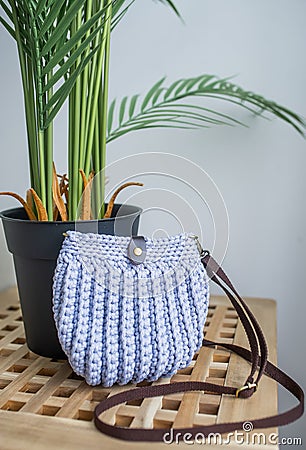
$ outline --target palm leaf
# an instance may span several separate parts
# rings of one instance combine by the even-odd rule
[[[45,14],[45,18],[39,31],[38,38],[39,39],[43,37],[47,31],[54,29],[54,24],[56,21],[57,29],[53,36],[57,34],[62,34],[63,30],[63,27],[60,20],[57,19],[61,16],[59,14],[61,10],[63,5],[67,3],[67,0],[58,0],[52,4],[52,7],[47,7],[46,1],[44,1],[44,8],[49,8],[48,9],[48,14]],[[64,23],[64,27],[68,28],[76,13],[82,6],[82,3],[85,1],[80,0],[80,2],[74,2],[70,8],[68,8],[65,19]],[[34,20],[37,20],[38,14],[34,12]]]
[[[3,0],[0,0],[0,5],[3,10],[11,22],[13,22],[13,17],[11,9],[9,8]]]
[[[130,99],[129,114],[129,115],[130,120],[133,116],[135,112],[136,106],[139,96],[137,93],[136,95],[132,96],[131,101]]]
[[[112,128],[113,119],[114,115],[114,111],[116,102],[115,98],[110,105],[108,115],[108,133],[110,133]]]
[[[153,86],[146,95],[141,106],[141,111],[144,112],[152,99],[155,95],[156,91],[158,90],[165,80],[165,77],[164,77],[161,79],[156,83]]]
[[[175,13],[177,16],[181,18],[181,16],[173,1],[171,0],[157,0],[160,2],[165,5],[169,6]]]
[[[87,31],[91,29],[93,25],[95,25],[97,21],[104,13],[104,11],[100,11],[93,16],[81,27],[78,30],[70,39],[66,41],[64,45],[55,52],[54,52],[52,57],[43,69],[42,74],[45,74],[52,70],[59,62],[63,60],[65,56],[70,55],[66,62],[66,64],[61,66],[61,73],[60,79],[64,72],[68,70],[84,52],[84,49],[87,49],[93,41],[97,34],[103,29],[103,25],[98,25],[89,35],[85,40],[84,38],[86,35]],[[44,56],[50,51],[50,46],[49,41],[42,50],[41,55]],[[83,45],[78,47],[73,53],[70,53],[73,48],[82,41]]]
[[[42,111],[43,113],[48,112],[47,118],[45,120],[44,124],[44,128],[46,128],[50,125],[66,100],[74,86],[77,79],[93,56],[98,51],[99,47],[97,46],[86,58],[81,61],[77,68],[72,74],[59,88],[46,104]]]
[[[1,16],[0,17],[0,22],[8,32],[15,40],[16,38],[15,32],[14,30],[6,20]]]
[[[176,80],[175,82],[170,85],[171,86],[167,88],[165,93],[164,98],[166,100],[173,94],[174,90],[178,88],[178,86],[185,80]]]
[[[119,123],[120,125],[124,122],[123,121],[125,114],[126,106],[128,98],[129,97],[125,96],[122,101],[120,106],[119,115]]]
[[[102,45],[102,35],[105,24],[107,8],[102,1],[96,3],[97,9],[87,21],[85,17],[86,0],[73,1],[69,0],[21,0],[15,3],[18,19],[18,27],[22,38],[20,43],[25,53],[29,56],[32,66],[37,103],[37,112],[39,129],[44,130],[49,126],[72,90],[78,78],[86,67],[92,60],[97,51],[98,47]],[[112,23],[116,25],[134,2],[134,0],[112,0]],[[10,34],[15,38],[15,29],[2,17],[1,22]],[[0,0],[0,4],[10,20],[12,13],[4,1]],[[77,17],[81,17],[81,22],[75,32],[71,35],[71,28]]]
[[[0,5],[9,20],[5,19],[1,14],[0,18],[0,22],[13,38],[15,41],[16,39],[16,32],[14,24],[14,20],[12,10],[3,0],[0,0]],[[24,45],[24,50],[28,56],[29,54],[30,56],[30,51],[28,45],[26,45],[26,42],[28,38],[28,33],[27,31],[28,27],[22,28],[22,26],[19,30],[20,34],[23,39]]]
[[[164,78],[155,83],[145,96],[141,106],[136,109],[136,101],[139,96],[133,96],[130,101],[130,110],[128,119],[123,121],[122,112],[116,122],[112,118],[112,125],[109,129],[107,140],[109,142],[131,131],[137,130],[151,126],[157,127],[167,125],[187,125],[194,128],[207,127],[207,124],[224,125],[243,124],[236,118],[213,109],[194,104],[186,103],[186,99],[191,98],[196,100],[203,97],[217,99],[235,104],[261,116],[266,112],[286,122],[295,128],[300,134],[305,135],[306,123],[304,119],[295,113],[271,100],[267,100],[262,96],[246,90],[233,83],[227,78],[219,78],[213,75],[205,74],[194,78],[177,80],[168,87],[164,86]],[[114,116],[114,103],[113,105],[112,116]],[[124,102],[129,102],[125,97]]]

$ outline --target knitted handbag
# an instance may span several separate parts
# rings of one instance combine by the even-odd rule
[[[145,380],[156,380],[163,376],[169,376],[189,365],[194,355],[202,343],[204,322],[207,314],[209,290],[208,278],[200,257],[197,242],[194,236],[187,234],[182,234],[165,239],[133,238],[90,233],[86,234],[69,231],[60,252],[54,278],[53,312],[60,343],[69,360],[70,365],[77,374],[83,376],[88,384],[110,386],[116,383],[124,385],[131,381],[135,383]]]
[[[270,428],[288,424],[300,418],[304,411],[304,394],[302,388],[288,375],[268,361],[268,350],[263,332],[252,312],[236,290],[222,269],[207,251],[203,250],[196,236],[189,234],[182,234],[165,239],[154,240],[138,236],[132,238],[93,234],[86,234],[68,231],[60,252],[54,277],[53,298],[54,317],[60,342],[74,371],[85,378],[88,384],[110,386],[116,383],[123,384],[145,380],[153,381],[161,377],[166,377],[189,365],[195,352],[202,346],[223,348],[236,354],[250,362],[250,372],[243,386],[226,386],[200,381],[175,382],[134,388],[108,397],[97,405],[94,412],[94,423],[101,432],[117,438],[133,441],[151,441],[164,442],[165,434],[171,432],[175,442],[196,437],[200,432],[206,436],[212,433],[229,433],[235,430],[244,430],[245,421],[251,422],[252,428]],[[124,402],[191,391],[202,391],[247,399],[255,393],[263,375],[269,376],[295,396],[299,403],[288,411],[268,417],[254,419],[247,417],[239,422],[223,423],[176,429],[156,429],[123,427],[105,422],[101,417],[102,413]],[[233,344],[213,342],[203,338],[203,329],[208,307],[209,289],[209,278],[223,289],[237,312],[247,336],[250,350]]]

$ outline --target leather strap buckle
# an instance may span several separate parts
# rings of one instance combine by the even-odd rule
[[[241,387],[236,390],[236,395],[235,393],[236,398],[239,398],[240,393],[243,391],[254,388],[256,393],[257,389],[257,383],[252,383],[248,382],[247,384]]]

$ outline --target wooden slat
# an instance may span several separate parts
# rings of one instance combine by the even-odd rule
[[[6,333],[5,337],[4,337],[0,340],[0,344],[1,348],[3,348],[14,340],[19,337],[23,334],[23,326],[21,322],[17,328],[10,332],[4,332]]]
[[[151,399],[144,399],[142,403],[138,408],[138,410],[135,415],[130,425],[132,427],[140,427],[153,428],[154,423],[154,418],[157,412],[162,406],[162,397],[156,397]],[[161,384],[170,382],[170,378],[163,378],[153,383],[153,385]]]
[[[102,414],[101,417],[104,421],[110,424],[115,425],[116,421],[116,416],[118,411],[121,405],[117,405]],[[124,391],[132,388],[136,386],[127,385],[125,386],[121,386],[115,385],[117,386],[113,386],[109,396],[111,396]]]
[[[32,365],[28,367],[25,371],[19,374],[18,375],[15,380],[10,383],[1,393],[0,398],[0,408],[7,402],[8,402],[15,392],[19,391],[28,381],[32,379],[33,375],[37,373],[41,369],[43,368],[45,362],[43,356],[34,361]]]
[[[1,329],[3,329],[7,326],[11,326],[9,325],[16,326],[22,326],[22,322],[18,321],[15,320],[21,316],[21,312],[19,308],[18,310],[14,311],[10,311],[10,312],[6,318],[2,319],[0,319],[0,323]]]
[[[74,418],[78,409],[84,401],[85,400],[90,396],[92,389],[92,387],[91,387],[84,382],[83,381],[80,385],[69,398],[65,403],[64,405],[55,416],[60,417]]]
[[[201,393],[197,392],[193,392],[184,394],[181,404],[175,418],[173,426],[176,428],[187,427],[193,427],[195,417],[198,412]],[[212,359],[214,353],[214,349],[202,347],[200,350],[195,366],[190,377],[190,381],[205,381],[208,375]],[[206,332],[206,338],[213,341],[217,340],[222,326],[225,314],[227,310],[227,306],[217,306],[213,316],[210,321],[210,324]],[[213,417],[210,423],[214,422]]]
[[[10,355],[8,357],[4,358],[2,362],[0,364],[0,373],[7,370],[8,368],[18,361],[25,355],[29,352],[28,348],[26,344],[24,344]]]
[[[38,393],[31,398],[20,410],[20,412],[27,412],[36,413],[47,400],[51,396],[55,390],[72,372],[71,368],[67,363],[62,365],[62,366],[56,374],[48,380],[48,382],[40,389]]]
[[[5,412],[0,410],[1,450],[29,449],[34,450],[53,450],[57,449],[64,450],[95,450],[99,449],[112,450],[169,450],[169,444],[160,443],[136,442],[132,443],[111,438],[98,432],[92,422],[77,420],[28,414],[20,414],[12,412]],[[191,445],[182,443],[179,446],[179,450],[190,450]],[[216,446],[213,450],[219,450]],[[18,420],[15,418],[18,414]]]

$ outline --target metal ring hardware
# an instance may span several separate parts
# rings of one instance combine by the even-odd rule
[[[250,383],[250,382],[245,385],[241,387],[236,390],[236,395],[235,393],[236,398],[239,398],[239,396],[241,392],[249,389],[255,388],[255,393],[257,389],[257,383]]]

